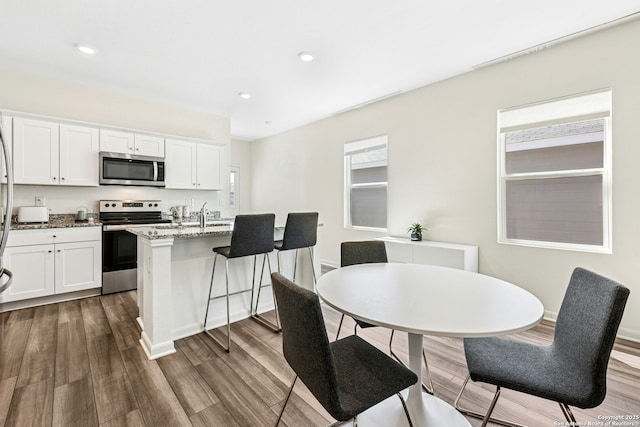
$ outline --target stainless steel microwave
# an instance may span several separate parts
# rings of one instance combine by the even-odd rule
[[[165,163],[164,158],[107,152],[100,152],[99,160],[100,182],[101,185],[153,186],[158,187],[165,187]]]

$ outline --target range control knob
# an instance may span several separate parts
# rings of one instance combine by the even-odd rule
[[[115,205],[117,204],[113,203],[110,205],[114,208],[117,206]]]

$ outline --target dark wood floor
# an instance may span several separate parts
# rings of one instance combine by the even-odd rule
[[[176,353],[154,361],[148,361],[138,342],[139,334],[135,320],[136,315],[135,293],[131,292],[74,301],[5,313],[0,372],[0,426],[209,426],[273,426],[294,375],[281,354],[281,338],[250,319],[233,324],[233,348],[230,354],[224,353],[202,334],[179,340]],[[598,415],[640,415],[640,349],[635,345],[617,344],[615,356],[609,364],[607,399],[596,409],[573,411],[579,421],[598,421]],[[426,338],[425,344],[437,396],[452,403],[466,374],[461,340],[445,338]],[[553,426],[563,418],[557,404],[504,389],[495,414],[534,426]],[[285,413],[284,422],[287,426],[323,426],[334,422],[299,382]],[[472,384],[468,390],[467,406],[485,409],[493,392],[491,387]],[[519,339],[540,343],[549,342],[552,336],[552,325],[544,323],[532,330],[518,335]],[[386,351],[389,330],[371,328],[359,334]],[[335,311],[324,308],[329,336],[334,337],[339,317]],[[398,334],[393,348],[406,358],[406,334]],[[353,322],[347,321],[342,334],[353,330]],[[473,426],[479,425],[478,420],[470,420]]]

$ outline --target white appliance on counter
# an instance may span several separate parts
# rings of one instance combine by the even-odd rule
[[[47,206],[29,206],[25,207],[19,207],[18,212],[17,223],[43,223],[48,222],[49,217],[48,210]]]

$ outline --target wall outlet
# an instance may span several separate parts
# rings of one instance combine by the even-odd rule
[[[46,198],[43,196],[35,196],[35,206],[46,206]]]

